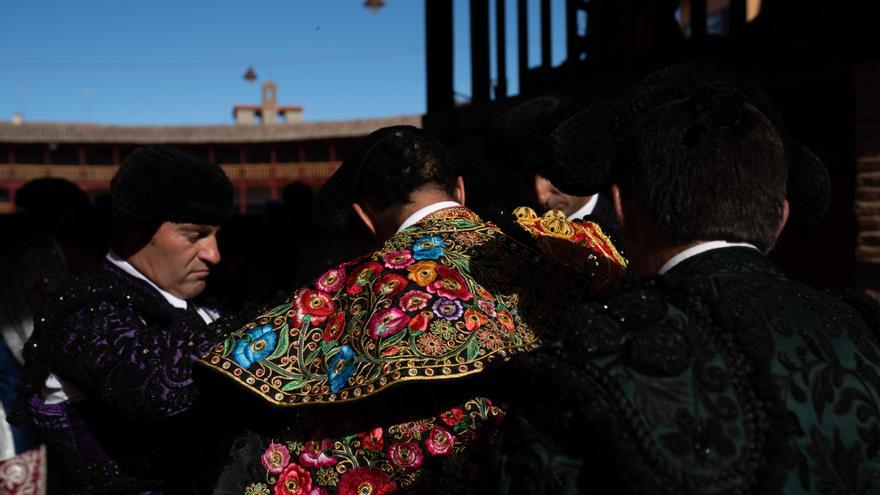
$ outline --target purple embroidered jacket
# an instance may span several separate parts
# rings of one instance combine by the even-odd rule
[[[87,493],[194,492],[193,473],[198,472],[194,406],[197,394],[192,378],[191,363],[219,340],[195,311],[174,308],[153,288],[106,262],[103,271],[75,279],[60,287],[50,303],[36,315],[34,335],[25,347],[26,367],[20,384],[21,396],[26,402],[16,409],[17,418],[30,420],[48,442],[57,469],[62,469],[64,490]],[[48,404],[42,390],[50,372],[84,392],[87,399]]]

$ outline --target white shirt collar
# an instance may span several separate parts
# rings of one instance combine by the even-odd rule
[[[663,275],[677,265],[689,258],[708,251],[721,248],[732,247],[747,247],[758,250],[757,247],[749,243],[733,243],[721,240],[714,240],[701,243],[684,250],[680,252],[668,260],[658,271],[658,275]]]
[[[160,293],[165,298],[168,303],[177,308],[183,309],[187,309],[187,301],[179,298],[158,287],[157,285],[146,277],[127,261],[122,259],[111,250],[106,256],[106,259],[113,264],[130,275],[146,282]]]
[[[598,201],[599,196],[598,193],[591,196],[587,203],[567,217],[570,220],[576,220],[581,219],[586,216],[592,213]]]
[[[417,223],[429,215],[442,209],[453,207],[461,206],[460,204],[454,201],[442,201],[424,207],[411,214],[400,226],[395,233],[399,233],[405,229]]]

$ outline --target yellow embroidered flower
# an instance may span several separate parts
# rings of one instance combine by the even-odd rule
[[[437,264],[432,261],[421,261],[406,267],[409,272],[408,278],[423,287],[434,281],[437,276],[436,269]]]

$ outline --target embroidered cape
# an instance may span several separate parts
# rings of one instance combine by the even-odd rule
[[[532,349],[560,304],[577,300],[584,294],[604,290],[618,280],[626,264],[598,227],[578,227],[579,254],[590,260],[589,271],[577,271],[516,240],[462,206],[438,211],[394,236],[370,254],[327,271],[311,285],[297,290],[288,299],[239,329],[210,351],[199,363],[229,377],[268,402],[282,406],[350,401],[369,396],[404,381],[451,379],[479,372],[490,362]],[[528,227],[527,231],[540,238],[537,227]]]

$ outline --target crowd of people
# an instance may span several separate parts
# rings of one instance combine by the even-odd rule
[[[286,212],[298,231],[252,227],[239,252],[288,255],[266,287],[280,297],[259,301],[206,299],[211,272],[223,267],[222,229],[232,226],[233,187],[221,169],[170,147],[144,147],[127,156],[112,182],[110,247],[98,266],[83,262],[41,290],[45,303],[24,318],[6,315],[2,366],[15,370],[16,389],[0,388],[16,437],[17,487],[48,485],[49,493],[206,493],[248,495],[298,495],[424,493],[564,494],[593,493],[874,493],[880,486],[880,305],[857,290],[822,291],[790,279],[765,258],[788,222],[815,224],[828,206],[828,176],[821,161],[791,138],[769,100],[749,80],[719,69],[684,65],[665,68],[617,97],[578,110],[566,98],[545,96],[525,101],[502,114],[488,131],[487,148],[503,171],[497,187],[523,185],[520,206],[473,211],[460,155],[424,130],[408,126],[385,127],[368,135],[313,198]],[[60,228],[46,249],[96,258],[76,234]],[[265,262],[239,258],[239,272]],[[0,461],[0,475],[11,473],[9,461]],[[310,245],[317,228],[330,233]]]

